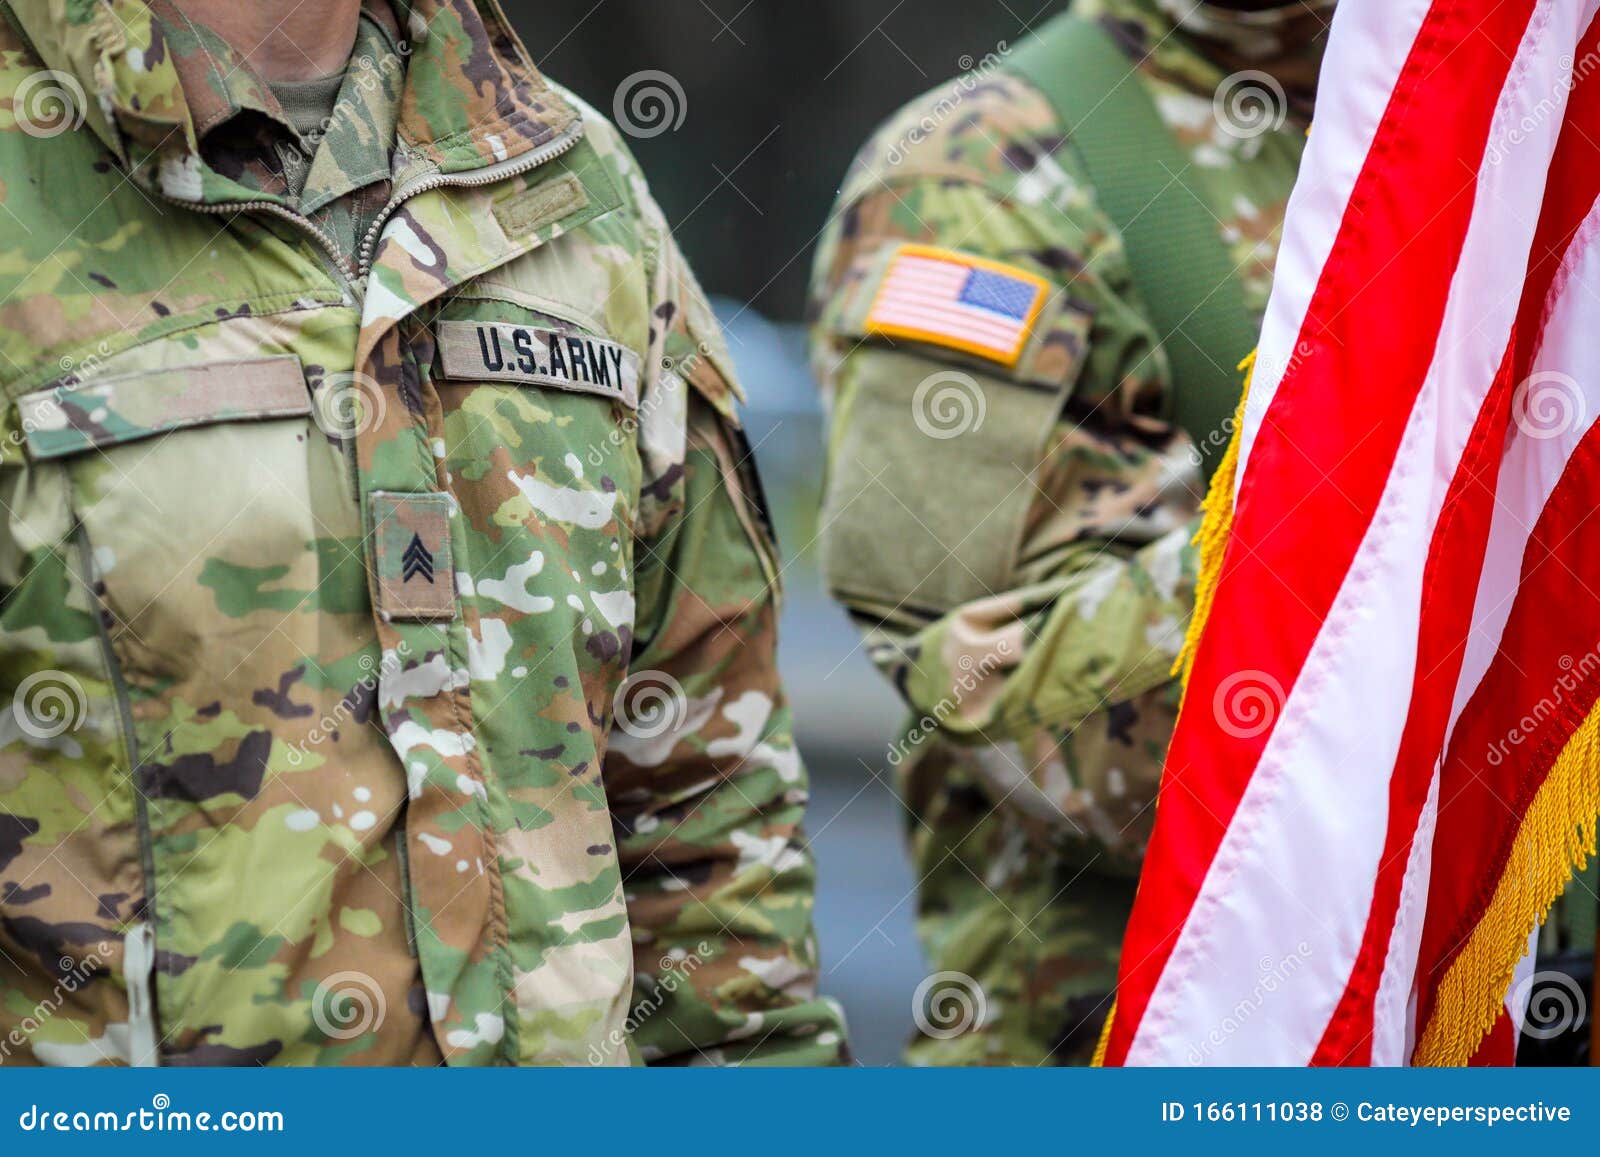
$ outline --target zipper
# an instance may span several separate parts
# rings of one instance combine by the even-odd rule
[[[352,269],[346,265],[332,236],[309,218],[270,201],[260,200],[212,205],[185,201],[160,193],[164,200],[189,210],[206,214],[235,216],[247,212],[265,212],[279,217],[305,230],[316,240],[328,258],[331,270],[335,273],[348,301],[353,304],[361,301],[363,296],[357,284],[358,279]]]
[[[348,297],[354,302],[363,299],[359,284],[369,272],[373,249],[383,225],[405,201],[418,194],[442,187],[470,187],[492,184],[537,167],[566,153],[576,146],[584,136],[584,123],[580,118],[557,138],[519,157],[474,170],[453,174],[434,174],[419,178],[396,190],[377,216],[360,243],[355,268],[346,264],[333,237],[308,217],[268,200],[260,200],[211,205],[181,200],[157,191],[164,200],[189,210],[214,215],[236,215],[248,212],[267,212],[301,228],[315,239],[323,250]]]
[[[332,236],[309,218],[270,201],[231,202],[225,205],[210,205],[184,201],[162,194],[163,199],[192,211],[216,215],[235,215],[254,211],[265,212],[283,219],[304,230],[318,242],[328,260],[327,267],[337,278],[347,305],[359,308],[364,296],[359,279],[345,263]],[[342,450],[351,474],[353,493],[359,495],[359,467],[354,443],[352,439],[343,441]]]
[[[567,130],[551,141],[519,157],[467,172],[452,174],[434,174],[419,178],[397,189],[375,219],[359,246],[357,266],[358,275],[364,277],[369,272],[374,247],[382,227],[402,203],[416,195],[441,187],[470,187],[492,184],[537,167],[566,153],[576,146],[584,135],[584,123],[580,117]]]
[[[153,977],[155,969],[155,932],[152,923],[144,921],[130,927],[124,935],[124,974],[126,983],[129,1015],[129,1064],[135,1067],[158,1067],[159,1061]]]
[[[129,1062],[137,1066],[159,1065],[154,971],[157,900],[152,835],[147,800],[135,774],[129,776],[135,807],[135,822],[145,896],[141,920],[125,930],[123,970],[129,1008]],[[94,611],[102,656],[114,694],[125,754],[133,768],[139,766],[138,742],[133,724],[128,689],[107,630],[101,597],[97,591],[96,566],[86,528],[81,521],[75,522],[73,534],[79,554],[79,565],[88,600]]]
[[[561,135],[519,157],[480,168],[454,174],[436,173],[416,179],[396,189],[375,219],[358,246],[357,264],[353,269],[345,263],[332,236],[306,216],[265,200],[209,205],[179,200],[162,193],[163,199],[187,209],[215,215],[230,215],[258,211],[273,214],[307,231],[322,247],[348,299],[353,303],[364,300],[363,283],[368,274],[377,238],[384,224],[405,201],[421,193],[443,187],[472,187],[493,184],[540,166],[572,150],[584,137],[584,123],[580,116]],[[352,439],[345,445],[355,494],[360,495],[359,467]]]

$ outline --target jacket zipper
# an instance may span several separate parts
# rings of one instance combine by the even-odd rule
[[[147,919],[131,926],[124,936],[124,971],[126,980],[129,1015],[129,1039],[128,1062],[135,1067],[157,1067],[160,1063],[153,977],[155,969],[155,926]]]
[[[397,190],[379,213],[359,246],[357,268],[362,277],[369,272],[374,246],[382,227],[402,203],[416,195],[441,187],[468,187],[492,184],[537,167],[564,154],[576,146],[584,135],[584,123],[579,119],[557,138],[519,157],[467,172],[452,174],[434,174],[419,178]]]
[[[584,135],[584,123],[580,118],[557,138],[519,157],[482,168],[454,174],[434,174],[419,178],[394,192],[360,242],[356,267],[352,269],[340,255],[336,241],[311,219],[271,201],[261,200],[212,205],[183,201],[161,192],[162,198],[183,208],[215,215],[236,215],[247,212],[267,212],[300,227],[317,241],[329,259],[329,266],[336,274],[348,302],[357,303],[364,299],[363,280],[369,272],[374,247],[382,227],[402,204],[415,195],[441,187],[470,187],[492,184],[537,167],[566,153],[576,146]],[[346,442],[346,453],[352,472],[355,494],[359,494],[358,466],[353,442]]]
[[[206,214],[234,216],[249,212],[263,212],[276,216],[304,229],[317,241],[329,259],[329,265],[335,273],[348,302],[354,304],[362,299],[356,283],[358,279],[339,254],[336,241],[329,234],[309,218],[270,201],[261,200],[212,205],[186,201],[161,193],[162,199],[189,210]]]
[[[136,1066],[160,1065],[154,975],[155,933],[158,899],[148,802],[135,774],[129,777],[134,799],[141,874],[145,893],[141,919],[124,930],[123,974],[129,1009],[129,1062]],[[96,566],[86,527],[77,521],[73,532],[79,555],[79,566],[95,616],[102,654],[113,690],[125,752],[131,767],[139,767],[139,751],[126,682],[109,636],[96,583]]]
[[[161,193],[163,200],[190,210],[215,215],[236,215],[248,212],[265,212],[279,217],[301,228],[315,239],[328,257],[344,291],[353,302],[362,298],[358,283],[369,273],[373,249],[383,225],[404,202],[421,193],[443,187],[470,187],[492,184],[537,167],[564,154],[576,146],[584,135],[584,122],[580,119],[557,138],[519,157],[475,170],[452,174],[434,174],[420,178],[396,190],[377,216],[360,243],[356,267],[350,267],[340,255],[336,241],[310,218],[271,201],[260,200],[211,205],[186,201]]]

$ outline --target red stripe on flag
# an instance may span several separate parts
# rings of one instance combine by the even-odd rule
[[[924,297],[902,297],[895,295],[879,301],[875,311],[876,320],[883,321],[890,314],[916,314],[929,317],[944,318],[959,321],[974,328],[1014,334],[1022,328],[1022,321],[997,316],[989,317],[971,307],[963,307],[937,301],[930,302]]]
[[[1432,358],[1451,278],[1471,216],[1474,186],[1492,115],[1534,4],[1532,0],[1498,3],[1485,15],[1481,4],[1437,0],[1422,23],[1363,165],[1294,348],[1311,351],[1286,371],[1252,446],[1209,622],[1225,626],[1203,634],[1190,676],[1186,705],[1168,755],[1145,877],[1128,929],[1106,1064],[1122,1064],[1272,728],[1220,730],[1212,716],[1212,697],[1227,676],[1246,670],[1260,673],[1290,693],[1380,500],[1399,441]]]
[[[1412,700],[1390,784],[1389,822],[1369,919],[1348,983],[1313,1059],[1314,1064],[1370,1065],[1376,998],[1389,949],[1412,845],[1444,738],[1472,620],[1478,584],[1461,580],[1481,569],[1493,515],[1496,484],[1512,392],[1531,370],[1543,311],[1562,258],[1600,190],[1600,170],[1593,141],[1600,138],[1600,101],[1574,95],[1551,160],[1544,205],[1533,241],[1522,298],[1499,373],[1478,417],[1443,505],[1426,564]],[[1600,24],[1592,24],[1575,52],[1579,59],[1600,49]]]
[[[1590,656],[1600,641],[1600,599],[1591,588],[1600,551],[1600,423],[1594,424],[1578,444],[1528,540],[1518,591],[1497,653],[1455,727],[1441,773],[1439,816],[1434,842],[1436,862],[1456,865],[1432,872],[1417,971],[1419,1032],[1428,1022],[1437,999],[1438,984],[1465,945],[1494,894],[1525,814],[1567,739],[1588,714],[1600,692],[1600,673]],[[1540,720],[1531,739],[1521,734],[1523,718],[1530,715]],[[1574,640],[1591,651],[1574,657]]]

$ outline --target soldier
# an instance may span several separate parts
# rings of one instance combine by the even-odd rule
[[[218,0],[6,0],[0,7],[0,200],[12,245],[0,269],[0,374],[8,429],[0,447],[0,692],[0,1063],[219,1064],[837,1063],[845,1055],[839,1011],[815,994],[811,863],[798,828],[808,789],[774,662],[777,568],[737,412],[740,390],[716,324],[617,130],[537,72],[494,0],[348,0],[322,5],[230,5]]]
[[[829,474],[821,530],[828,584],[864,632],[868,652],[910,706],[913,724],[888,757],[897,768],[919,883],[919,931],[937,980],[907,1057],[916,1064],[1077,1064],[1089,1059],[1105,1014],[1179,694],[1171,671],[1193,603],[1197,514],[1209,470],[1228,442],[1239,386],[1236,364],[1253,346],[1306,127],[1332,0],[1282,4],[1180,0],[1083,0],[1069,13],[903,108],[867,143],[849,172],[815,260],[814,367],[830,404]]]

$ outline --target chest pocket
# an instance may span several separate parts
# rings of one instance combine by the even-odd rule
[[[235,358],[220,353],[202,363],[188,345],[162,342],[132,350],[126,361],[83,382],[37,391],[17,399],[17,415],[36,474],[64,473],[72,514],[86,538],[113,648],[133,693],[209,702],[236,697],[246,703],[279,693],[278,680],[289,671],[265,671],[266,655],[236,641],[273,635],[316,655],[318,610],[360,611],[364,597],[360,568],[339,566],[341,548],[359,550],[360,534],[349,477],[340,449],[313,420],[313,397],[298,357],[287,354]]]

